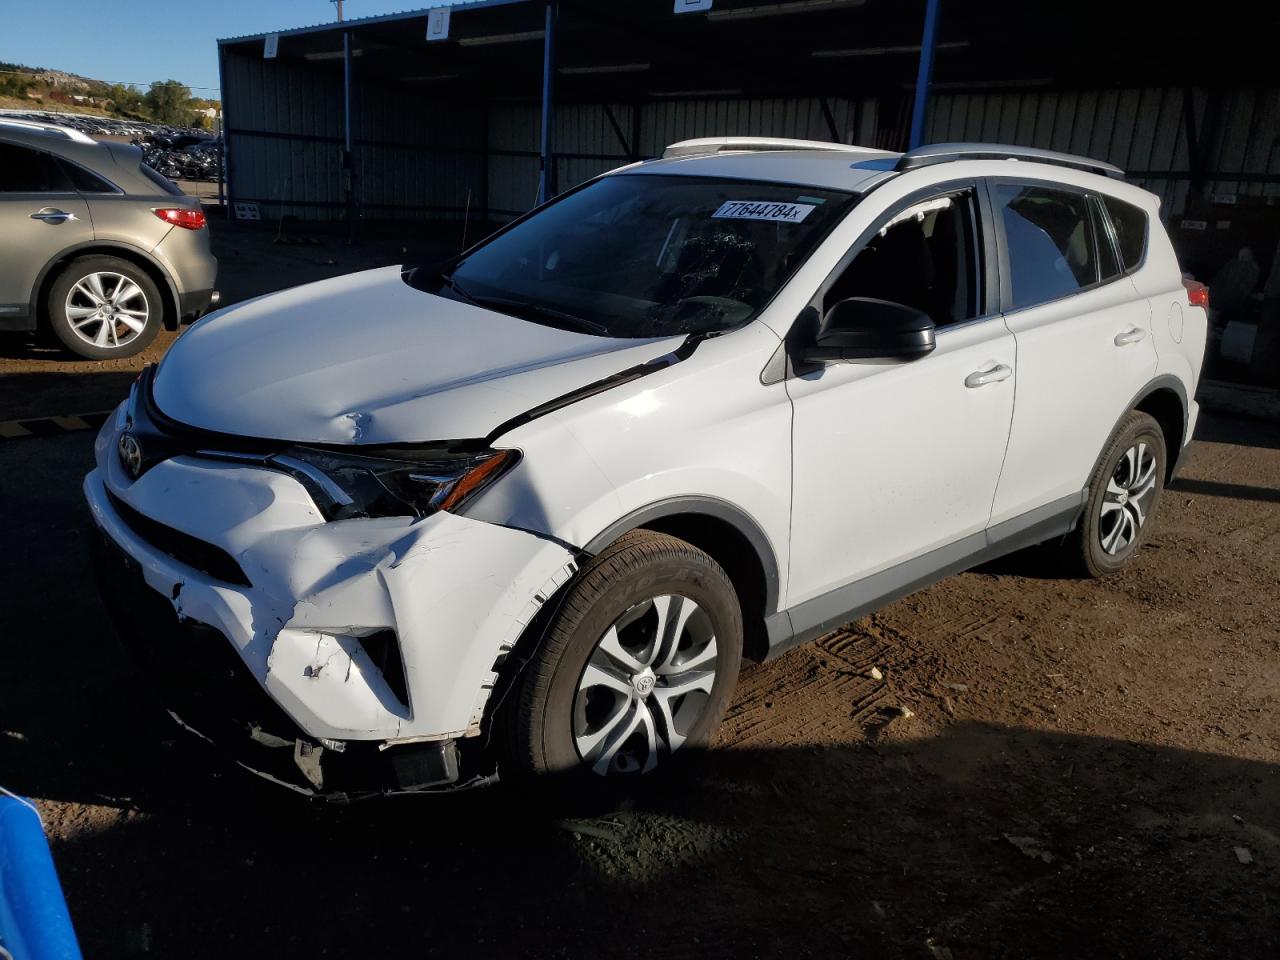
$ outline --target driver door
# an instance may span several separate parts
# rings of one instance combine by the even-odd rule
[[[879,581],[896,583],[952,561],[984,538],[1009,434],[1014,404],[1015,341],[998,312],[987,264],[994,266],[994,237],[978,186],[970,182],[906,199],[860,239],[814,303],[823,316],[841,298],[869,297],[903,303],[929,314],[937,326],[935,350],[920,359],[904,362],[835,362],[791,376],[786,385],[793,404],[793,498],[788,605],[797,619],[796,605],[815,600],[804,619],[826,621],[860,605],[859,588],[839,589],[881,571],[922,558]]]

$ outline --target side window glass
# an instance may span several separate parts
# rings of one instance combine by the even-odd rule
[[[994,187],[996,206],[1003,225],[1007,244],[1013,307],[1020,308],[1060,298],[1096,282],[1100,278],[1086,195],[1038,186],[998,184]]]
[[[919,202],[894,216],[864,247],[847,266],[824,297],[823,313],[841,300],[854,297],[866,297],[901,303],[926,313],[940,326],[975,318],[981,310],[974,192],[968,190]]]
[[[0,143],[0,193],[39,193],[72,192],[70,184],[59,165],[47,154],[12,144]]]
[[[1116,234],[1124,269],[1131,270],[1137,267],[1144,258],[1147,239],[1147,214],[1136,206],[1111,197],[1104,197],[1103,201]]]
[[[82,193],[117,193],[116,189],[101,178],[84,168],[74,163],[63,160],[60,164],[68,178],[76,190]]]

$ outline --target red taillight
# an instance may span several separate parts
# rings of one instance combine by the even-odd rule
[[[207,220],[202,210],[186,208],[154,208],[153,213],[159,218],[173,225],[193,230],[197,230],[206,226]]]
[[[1187,291],[1188,298],[1191,305],[1201,307],[1208,310],[1209,306],[1209,287],[1203,283],[1190,279],[1184,279],[1183,283]]]

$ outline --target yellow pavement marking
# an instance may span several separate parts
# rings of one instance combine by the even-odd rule
[[[14,438],[32,435],[31,432],[16,421],[12,421],[4,422],[0,421],[0,438]]]
[[[70,431],[91,429],[91,425],[79,416],[57,416],[48,418],[64,429]]]

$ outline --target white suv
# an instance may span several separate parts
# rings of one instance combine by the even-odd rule
[[[1207,290],[1183,279],[1151,194],[1121,182],[1120,171],[1092,160],[1011,147],[943,144],[902,155],[830,143],[695,140],[588,182],[527,215],[441,267],[389,267],[313,284],[223,309],[192,326],[102,430],[84,488],[96,522],[104,593],[123,633],[161,673],[174,715],[215,739],[239,741],[244,765],[306,792],[331,796],[436,789],[511,777],[643,773],[665,765],[672,752],[707,743],[731,696],[742,658],[765,659],[946,575],[1024,546],[1052,540],[1083,575],[1119,570],[1148,536],[1155,506],[1196,423],[1194,393],[1205,343]]]

